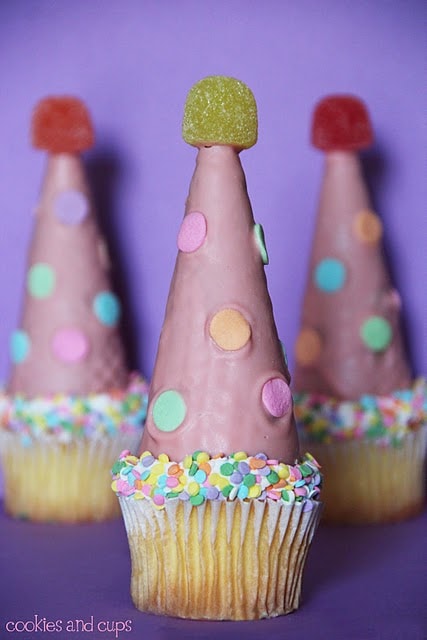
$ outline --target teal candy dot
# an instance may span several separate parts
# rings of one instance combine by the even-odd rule
[[[371,316],[361,325],[360,334],[363,341],[368,348],[373,351],[376,352],[382,351],[387,348],[391,341],[392,337],[392,330],[389,322],[381,316]]]
[[[346,267],[340,260],[333,258],[325,258],[318,263],[315,269],[314,276],[314,280],[317,287],[321,290],[330,293],[338,291],[343,287],[346,277]]]
[[[27,279],[27,284],[30,294],[37,298],[45,298],[52,294],[55,284],[55,273],[52,267],[45,263],[36,263],[29,269]]]
[[[173,390],[167,390],[159,395],[157,399],[155,400],[152,413],[154,423],[159,430],[167,432],[173,431],[180,426],[184,419],[186,414],[186,404],[181,394]]]
[[[111,327],[117,324],[120,317],[121,311],[120,303],[116,295],[108,291],[102,291],[95,296],[93,303],[93,309],[96,316],[101,323]]]
[[[257,245],[264,265],[268,265],[269,261],[268,253],[266,248],[264,231],[262,225],[257,222],[254,227],[254,232]]]
[[[25,331],[21,330],[16,330],[11,334],[10,347],[10,351],[11,359],[14,364],[18,364],[23,362],[27,358],[30,348],[30,339],[28,335]]]

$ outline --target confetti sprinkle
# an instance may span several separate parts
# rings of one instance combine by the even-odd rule
[[[186,458],[180,463],[171,461],[166,457],[161,461],[163,454],[156,459],[147,451],[142,453],[140,458],[130,455],[129,451],[123,451],[111,470],[113,475],[112,488],[118,496],[126,496],[133,499],[149,499],[158,510],[163,508],[168,501],[176,499],[188,501],[194,506],[198,506],[209,500],[236,500],[267,499],[285,503],[319,501],[322,481],[319,465],[310,453],[306,453],[301,462],[294,465],[288,465],[276,460],[270,460],[262,453],[250,457],[245,452],[237,452],[228,456],[222,455],[212,458],[205,452],[196,452]],[[206,474],[206,467],[200,468],[208,463],[211,471]],[[138,485],[131,479],[136,477],[140,481]],[[181,475],[179,483],[176,479],[177,474]],[[311,503],[306,509],[312,509]]]
[[[105,436],[114,436],[118,433],[133,433],[142,428],[147,413],[148,385],[138,374],[131,374],[127,389],[116,393],[89,394],[85,396],[71,396],[63,394],[28,399],[21,395],[11,396],[0,390],[0,427],[17,434],[30,445],[34,440],[53,439],[66,443],[75,438],[96,439]]]
[[[301,437],[308,442],[329,443],[335,441],[345,441],[362,438],[384,446],[399,446],[407,433],[418,428],[427,421],[427,381],[419,378],[414,384],[412,389],[400,390],[388,396],[363,395],[357,402],[339,400],[315,394],[294,393],[295,416]]]

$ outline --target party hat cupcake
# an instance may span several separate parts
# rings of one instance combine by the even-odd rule
[[[401,329],[401,306],[399,294],[393,286],[384,258],[381,240],[383,228],[379,216],[374,212],[362,172],[359,151],[371,145],[373,136],[368,113],[363,103],[353,96],[330,96],[320,101],[313,114],[312,144],[325,153],[325,166],[301,320],[301,329],[296,342],[295,409],[301,436],[322,464],[325,477],[325,518],[332,521],[354,523],[398,520],[419,512],[424,503],[424,484],[423,470],[426,442],[425,416],[426,389],[424,380],[413,383]]]
[[[6,391],[0,397],[0,446],[5,478],[5,507],[10,514],[38,520],[74,521],[104,519],[117,514],[117,505],[105,487],[113,460],[124,446],[136,446],[140,438],[146,410],[146,384],[139,375],[129,373],[119,330],[121,304],[111,288],[107,248],[97,224],[94,207],[80,154],[93,145],[94,135],[88,111],[80,100],[70,97],[48,97],[35,107],[32,123],[32,145],[48,152],[47,167],[35,216],[34,231],[29,253],[23,309],[20,326],[11,337],[11,372]]]
[[[264,271],[267,255],[262,226],[254,221],[239,153],[255,144],[257,137],[257,108],[249,87],[232,77],[212,76],[199,81],[188,93],[183,122],[183,138],[198,149],[196,165],[177,242],[179,250],[170,289],[150,391],[147,421],[138,457],[125,451],[114,466],[113,488],[119,497],[128,535],[132,561],[131,595],[140,610],[189,618],[226,619],[254,619],[288,613],[299,606],[303,564],[320,515],[318,465],[310,455],[300,458],[286,363],[276,329]]]

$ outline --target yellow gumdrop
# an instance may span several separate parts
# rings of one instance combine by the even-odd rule
[[[163,453],[159,455],[158,459],[160,462],[167,463],[170,461],[168,455]]]
[[[185,141],[194,146],[229,145],[239,150],[249,148],[257,142],[257,106],[252,92],[244,83],[234,78],[223,76],[210,76],[201,80],[192,87],[187,95],[182,126],[182,134]]]
[[[280,462],[278,470],[277,471],[279,478],[284,479],[288,478],[290,474],[290,473],[288,465],[281,463]]]

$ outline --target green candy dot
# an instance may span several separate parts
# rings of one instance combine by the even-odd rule
[[[272,484],[276,484],[279,480],[279,477],[277,473],[273,471],[271,471],[267,476],[268,481]]]
[[[361,325],[360,333],[362,340],[369,349],[375,352],[380,352],[387,348],[391,341],[392,337],[392,330],[389,322],[381,316],[371,316]]]
[[[37,298],[41,299],[50,296],[53,291],[55,284],[55,272],[50,265],[43,263],[36,263],[29,269],[27,277],[27,285],[30,294]]]
[[[257,245],[264,265],[269,265],[269,259],[267,250],[265,242],[265,237],[263,228],[261,224],[256,223],[254,227],[254,232]]]
[[[152,413],[154,423],[159,430],[169,432],[176,430],[182,423],[186,415],[186,405],[181,394],[173,390],[167,390],[159,395],[154,404]]]
[[[227,498],[228,498],[233,488],[232,485],[226,485],[221,491],[222,495]]]
[[[199,493],[199,494],[190,497],[190,501],[193,506],[198,506],[202,504],[205,500],[204,496],[203,495]]]
[[[234,471],[234,468],[232,464],[227,462],[225,463],[223,463],[220,467],[220,471],[222,475],[227,476],[231,476]]]
[[[255,477],[251,472],[244,477],[243,482],[244,485],[249,488],[252,486],[254,486],[256,483],[256,479]]]

